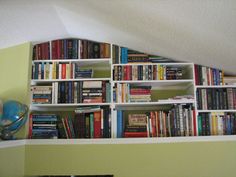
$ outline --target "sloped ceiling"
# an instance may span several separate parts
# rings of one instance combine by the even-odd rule
[[[74,37],[83,38],[113,43],[141,51],[171,58],[180,61],[188,61],[214,67],[221,68],[231,73],[236,73],[235,61],[236,61],[236,0],[131,0],[42,0],[38,1],[34,0],[0,0],[0,48],[9,47],[27,41],[37,42],[66,37]]]

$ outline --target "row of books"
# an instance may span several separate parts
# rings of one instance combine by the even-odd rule
[[[197,108],[200,110],[211,110],[230,109],[236,109],[236,89],[234,88],[206,88],[208,89],[202,88],[203,89],[198,88],[197,91]]]
[[[69,81],[67,82],[53,82],[52,85],[48,86],[32,86],[31,89],[32,100],[32,104],[50,104],[71,103],[109,103],[111,98],[110,93],[111,92],[110,87],[110,83],[106,81],[83,81],[75,82]]]
[[[78,41],[80,40],[76,39],[57,39],[59,40],[54,40],[51,42],[52,46],[52,59],[78,59]]]
[[[198,116],[198,135],[200,136],[219,135],[235,135],[236,133],[236,113],[227,113],[221,112],[223,113],[200,113]]]
[[[125,47],[121,47],[114,45],[113,46],[113,57],[112,55],[113,64],[118,64],[135,63],[141,62],[160,63],[166,63],[173,62],[173,60],[163,57],[160,56],[150,55],[130,49],[129,49]]]
[[[82,40],[71,38],[67,39],[60,39],[51,41],[51,45],[50,44],[50,42],[46,42],[34,45],[33,50],[33,60],[48,60],[53,59],[51,60],[62,59],[78,59],[80,56],[80,59],[84,59],[103,58],[110,58],[110,51],[111,49],[110,44],[91,41],[89,40]],[[80,54],[79,51],[79,46],[80,48]],[[50,53],[50,48],[51,47],[51,51]]]
[[[199,65],[194,65],[195,73],[195,84],[198,85],[224,85],[224,72],[222,70],[208,67]]]
[[[62,116],[60,120],[59,118],[58,124],[59,138],[67,139],[74,138],[111,138],[111,116],[109,107],[91,106],[89,107],[82,107],[75,109],[75,113],[74,116],[68,115]]]
[[[57,126],[58,116],[55,114],[43,114],[31,113],[29,117],[29,129],[28,138],[33,139],[47,139],[58,138],[58,131]]]
[[[61,117],[55,114],[50,114],[32,113],[29,117],[29,133],[28,137],[31,139],[41,139],[62,138],[66,139],[71,138],[111,138],[111,116],[109,107],[103,106],[104,107],[96,106],[91,106],[89,107],[80,107],[75,110],[75,115],[65,115]],[[183,105],[176,105],[169,111],[152,111],[144,113],[134,114],[136,113],[127,114],[121,110],[117,110],[117,138],[142,137],[163,137],[186,136],[197,136],[196,124],[196,120],[191,106]],[[198,136],[223,135],[236,135],[236,113],[223,113],[200,113],[197,118],[198,130]]]
[[[117,66],[114,66],[113,79],[116,80],[173,80],[182,79],[183,73],[183,68],[181,67],[172,66],[160,65],[130,65],[122,66],[124,65],[119,66],[115,65]]]
[[[114,90],[113,98],[114,102],[121,103],[138,102],[150,102],[151,100],[151,86],[137,86],[132,84],[128,84],[124,83],[125,84],[116,84],[116,86]]]
[[[91,69],[82,69],[77,63],[67,62],[69,63],[52,62],[54,63],[46,62],[37,62],[32,65],[32,79],[39,80],[41,80],[46,79],[44,80],[51,79],[68,79],[87,78],[92,78],[93,76],[93,70]]]
[[[164,137],[187,136],[195,136],[197,135],[195,114],[192,105],[186,105],[180,104],[174,106],[171,110],[167,111],[153,111],[142,113],[136,114],[130,113],[120,110],[117,111],[117,137],[120,138],[125,137],[123,138],[134,137]]]
[[[33,60],[45,60],[50,59],[50,42],[46,42],[42,43],[34,45],[33,50]]]
[[[102,43],[86,40],[80,40],[80,58],[83,59],[89,59],[95,58],[93,59],[100,58],[110,58],[110,53],[111,49],[110,44],[106,43]]]

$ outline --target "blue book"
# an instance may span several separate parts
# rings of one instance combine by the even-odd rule
[[[67,49],[67,40],[65,39],[63,40],[64,48],[63,47],[64,51],[63,50],[64,54],[64,59],[67,59],[68,58]]]
[[[227,115],[226,118],[226,133],[227,131],[226,135],[231,135],[232,130],[231,127],[231,119],[230,115]]]
[[[72,97],[72,82],[70,82],[72,81],[68,82],[68,103],[73,103],[72,100],[73,100]]]
[[[117,138],[122,138],[123,136],[123,111],[121,110],[117,110]]]
[[[39,63],[35,63],[35,68],[34,75],[34,79],[38,79],[39,65]]]
[[[125,64],[128,63],[128,48],[125,48],[124,51],[125,53],[124,58],[124,62]]]
[[[41,79],[44,79],[44,62],[42,62],[41,67]]]
[[[128,49],[124,47],[122,47],[121,50],[121,64],[126,64],[128,61]]]

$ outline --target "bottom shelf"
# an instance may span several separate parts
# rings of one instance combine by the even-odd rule
[[[225,135],[223,136],[204,136],[184,137],[177,137],[149,138],[123,138],[103,139],[26,139],[18,140],[4,141],[0,141],[0,148],[4,148],[11,147],[29,145],[67,145],[94,144],[144,144],[148,144],[169,143],[179,143],[200,142],[219,142],[236,141],[236,135]]]

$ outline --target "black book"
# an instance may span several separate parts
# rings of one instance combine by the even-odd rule
[[[103,134],[103,138],[110,138],[111,136],[110,130],[111,132],[110,127],[110,122],[109,118],[110,120],[109,116],[110,112],[109,114],[109,108],[108,107],[104,107],[103,109],[103,113],[104,125]]]
[[[63,125],[62,119],[60,117],[58,120],[57,126],[58,130],[58,134],[59,138],[66,139],[67,138],[66,133],[66,131]]]
[[[207,106],[208,110],[212,110],[213,109],[212,104],[213,100],[212,102],[212,88],[211,90],[210,88],[206,90],[207,96]]]
[[[93,43],[93,58],[100,58],[100,43],[94,42]]]

